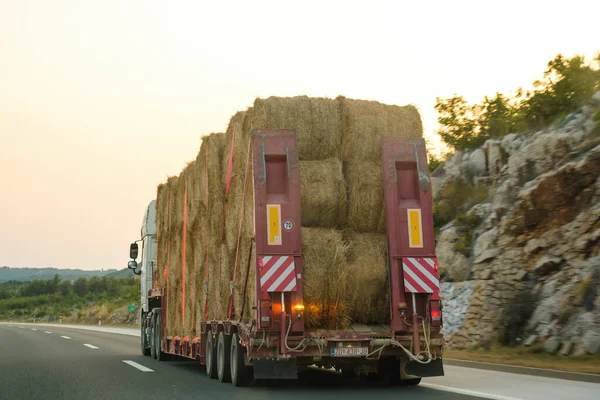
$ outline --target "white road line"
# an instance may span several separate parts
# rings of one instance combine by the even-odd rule
[[[125,363],[143,372],[153,372],[155,371],[142,365],[133,361],[129,360],[121,360]]]
[[[9,325],[7,326],[12,328],[14,326],[11,325]]]
[[[65,336],[61,336],[61,338],[67,339],[71,339],[71,337]]]
[[[24,327],[23,326],[19,326],[20,329],[24,329]]]
[[[93,346],[95,345],[87,344],[82,344],[85,346],[92,349],[99,349],[99,347]]]
[[[47,331],[43,331],[47,334],[52,334],[52,332]]]
[[[480,364],[487,365],[495,367],[509,367],[507,368],[515,367],[519,369],[525,369],[541,371],[557,373],[565,373],[571,375],[598,376],[597,374],[591,373],[575,372],[565,371],[566,370],[550,369],[533,367],[529,367],[510,364],[505,364],[485,362],[468,360],[457,359],[449,358],[445,358],[445,360],[464,362],[471,364]],[[465,367],[466,368],[473,368],[471,367]],[[517,373],[515,372],[509,372],[512,373]]]
[[[35,328],[31,328],[32,331],[37,331],[37,329]]]
[[[478,397],[486,399],[495,400],[522,400],[522,399],[511,397],[498,395],[482,392],[464,389],[455,388],[453,387],[434,384],[428,383],[422,383],[418,386],[437,390],[451,392],[464,395]]]

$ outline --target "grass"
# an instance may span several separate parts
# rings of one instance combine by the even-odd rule
[[[469,361],[473,361],[539,368],[561,371],[600,374],[600,355],[587,355],[579,357],[554,355],[540,352],[540,348],[535,346],[529,347],[509,348],[497,346],[492,346],[490,350],[480,349],[467,350],[451,349],[447,349],[444,353],[445,358]]]

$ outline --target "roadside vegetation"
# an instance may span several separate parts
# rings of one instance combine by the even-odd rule
[[[139,281],[132,278],[97,277],[87,278],[79,278],[73,281],[69,280],[61,280],[57,274],[50,280],[36,280],[28,282],[19,282],[13,281],[0,283],[0,320],[39,321],[56,321],[62,318],[67,318],[71,321],[76,322],[76,320],[90,315],[90,310],[101,310],[109,313],[124,306],[138,303]]]
[[[589,102],[593,94],[600,89],[600,53],[589,63],[581,56],[566,58],[560,54],[547,63],[547,68],[540,79],[534,81],[532,90],[516,89],[513,95],[497,93],[492,97],[485,97],[479,104],[470,104],[461,96],[457,94],[450,98],[437,98],[435,108],[440,126],[438,133],[443,141],[450,147],[456,150],[471,150],[480,146],[488,139],[502,137],[510,133],[528,132],[556,124],[568,115]]]

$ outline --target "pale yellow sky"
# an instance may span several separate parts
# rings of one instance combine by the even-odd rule
[[[0,0],[0,229],[0,267],[125,268],[129,242],[138,238],[144,209],[155,194],[156,185],[182,169],[186,162],[195,158],[202,134],[225,130],[230,115],[251,105],[255,97],[304,95],[333,97],[340,95],[401,105],[412,103],[420,109],[427,136],[432,139],[436,128],[435,97],[449,97],[456,91],[474,102],[497,91],[505,92],[531,83],[557,53],[593,55],[600,47],[597,23],[600,7],[597,1],[554,2],[550,1],[359,1],[170,1]]]

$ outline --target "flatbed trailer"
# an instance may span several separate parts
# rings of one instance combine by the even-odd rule
[[[295,379],[300,371],[311,366],[334,367],[347,376],[373,375],[387,381],[415,385],[424,377],[443,375],[442,354],[445,342],[440,330],[442,326],[442,306],[439,294],[439,278],[433,230],[432,197],[424,139],[383,138],[382,155],[388,247],[390,325],[354,325],[342,330],[308,329],[305,324],[303,295],[302,242],[300,224],[300,176],[295,132],[291,130],[269,130],[253,129],[250,137],[255,228],[254,246],[256,257],[252,258],[252,250],[241,258],[248,268],[256,268],[256,303],[252,308],[254,314],[250,324],[238,320],[211,320],[205,317],[196,336],[183,332],[175,336],[165,336],[167,289],[152,281],[153,258],[156,254],[156,223],[150,220],[156,216],[155,201],[147,209],[142,236],[144,251],[141,270],[142,277],[141,352],[160,360],[176,356],[196,360],[206,366],[207,376],[239,386],[249,385],[254,379]],[[137,259],[138,247],[135,242],[130,248],[130,256]],[[140,267],[132,260],[129,266],[136,271]],[[231,303],[228,315],[234,316]]]

